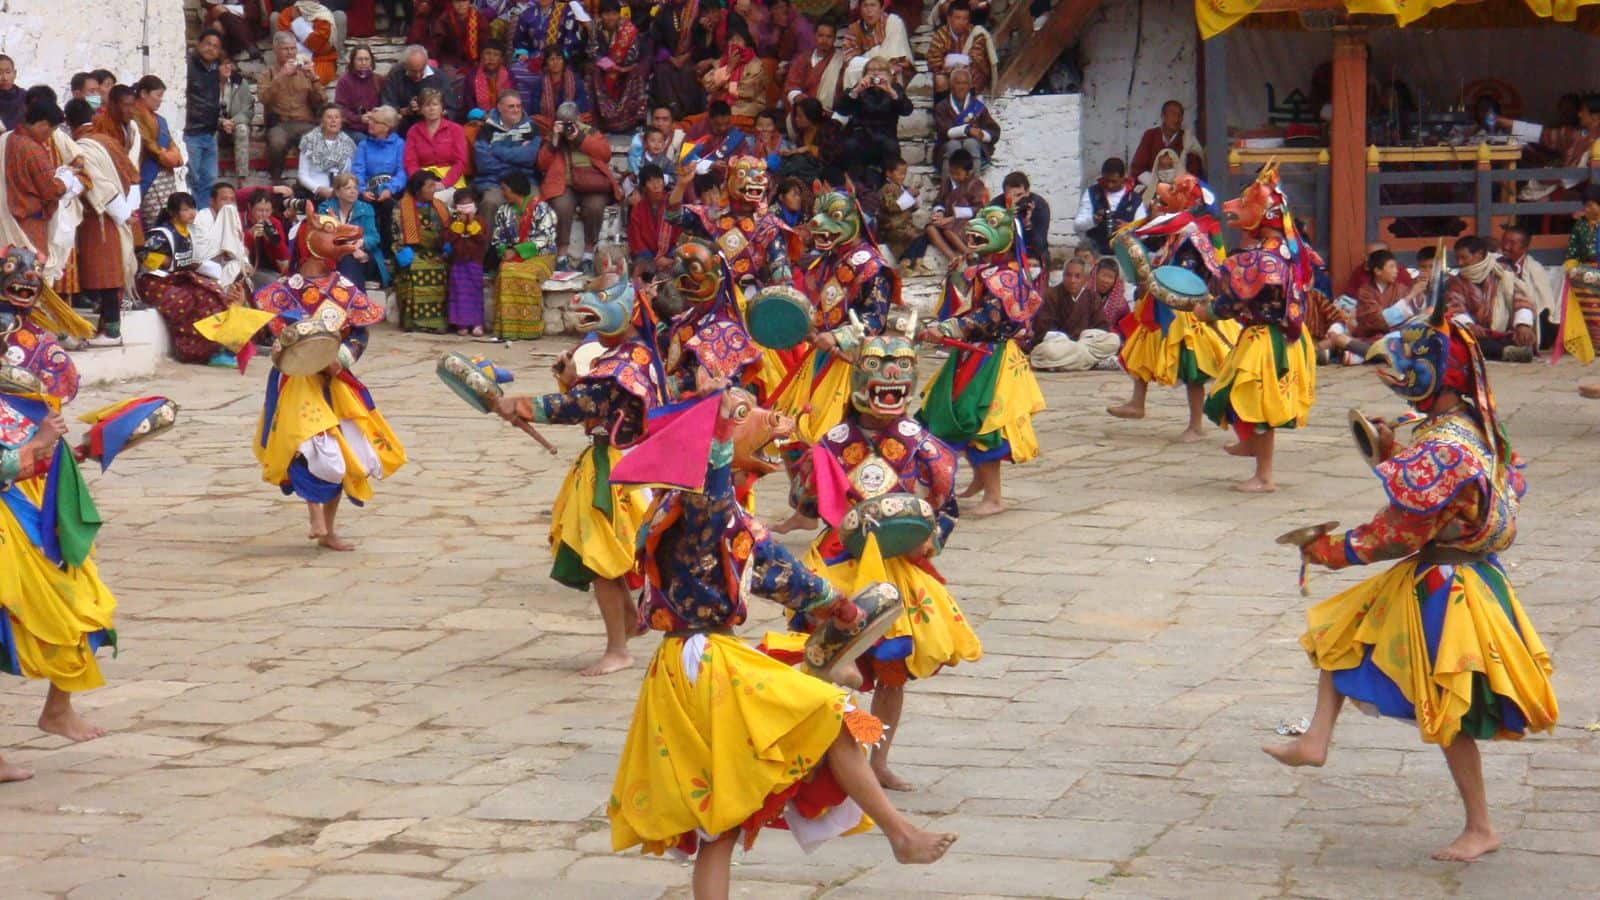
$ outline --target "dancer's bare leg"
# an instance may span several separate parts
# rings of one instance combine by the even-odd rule
[[[327,522],[322,504],[307,502],[307,507],[309,523],[308,540],[317,541],[324,537],[328,531]]]
[[[860,746],[851,738],[846,729],[841,729],[840,735],[826,753],[829,768],[838,784],[886,834],[898,861],[904,864],[926,864],[938,861],[958,838],[958,834],[930,832],[912,825],[893,804],[874,775]]]
[[[1135,378],[1130,399],[1125,403],[1107,408],[1107,413],[1117,418],[1132,419],[1141,419],[1145,417],[1145,409],[1148,390],[1148,382]]]
[[[1204,383],[1197,383],[1185,385],[1189,416],[1187,427],[1179,436],[1177,440],[1181,443],[1190,443],[1203,440],[1205,436],[1203,428],[1204,418],[1203,409],[1206,393]]]
[[[711,842],[702,841],[695,859],[693,871],[693,900],[726,900],[729,896],[731,858],[737,842],[738,829],[736,829]]]
[[[1275,429],[1269,429],[1255,435],[1250,443],[1256,462],[1255,471],[1251,478],[1234,486],[1235,490],[1247,493],[1264,493],[1276,491],[1276,487],[1273,478],[1273,461],[1275,445]]]
[[[333,499],[323,505],[326,528],[326,532],[320,537],[318,542],[321,546],[335,551],[346,552],[355,550],[356,545],[341,538],[337,533],[335,523],[337,512],[340,504],[341,496],[337,493]]]
[[[815,531],[819,526],[819,521],[814,517],[808,516],[796,510],[793,514],[781,522],[771,527],[772,532],[782,534],[797,530],[804,531]]]
[[[1325,763],[1336,721],[1345,698],[1335,688],[1331,672],[1321,669],[1318,680],[1316,706],[1308,729],[1294,740],[1288,742],[1262,745],[1262,750],[1284,765],[1320,767]]]
[[[1498,849],[1500,842],[1490,823],[1481,757],[1477,742],[1472,738],[1459,733],[1450,745],[1442,748],[1447,763],[1464,805],[1466,821],[1463,831],[1452,843],[1432,854],[1432,859],[1448,861],[1470,861]]]
[[[4,783],[29,780],[34,775],[32,771],[7,762],[0,756],[0,783]]]
[[[974,468],[974,480],[982,485],[983,499],[970,513],[976,517],[990,516],[1005,511],[1006,505],[1002,491],[1001,460],[995,460],[976,464]]]
[[[625,583],[618,579],[598,579],[593,584],[594,593],[606,630],[606,649],[597,661],[579,672],[581,676],[600,676],[621,670],[631,665],[633,659],[627,648],[628,641],[635,633],[637,609]]]
[[[872,714],[881,720],[885,728],[885,734],[879,744],[872,749],[870,765],[881,786],[886,790],[907,791],[914,789],[914,785],[892,772],[887,765],[891,745],[901,719],[904,699],[904,685],[886,685],[880,682],[875,686],[871,707]]]
[[[64,737],[76,742],[84,742],[104,736],[108,732],[88,722],[73,708],[70,693],[51,684],[42,712],[37,724],[42,731]]]

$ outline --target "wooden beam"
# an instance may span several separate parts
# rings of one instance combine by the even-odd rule
[[[1073,43],[1089,15],[1100,6],[1101,0],[1060,0],[1052,10],[1043,26],[1022,45],[1014,50],[1004,64],[996,81],[997,93],[1007,91],[1031,91],[1064,51]]]
[[[1202,48],[1203,66],[1203,88],[1202,103],[1197,120],[1197,127],[1203,123],[1203,145],[1206,152],[1206,173],[1210,185],[1220,201],[1233,197],[1234,181],[1228,167],[1229,142],[1227,136],[1229,84],[1227,79],[1229,39],[1227,33],[1223,32],[1203,42]]]
[[[1333,117],[1330,130],[1330,195],[1335,199],[1330,208],[1329,263],[1335,279],[1341,279],[1360,265],[1366,241],[1365,228],[1367,192],[1366,181],[1366,154],[1367,46],[1364,34],[1357,32],[1337,33],[1334,44],[1332,99]]]

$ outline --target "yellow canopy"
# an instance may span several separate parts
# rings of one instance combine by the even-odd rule
[[[1343,7],[1351,14],[1392,16],[1400,27],[1408,26],[1437,9],[1453,5],[1457,0],[1343,0]],[[1196,19],[1202,38],[1209,38],[1226,30],[1254,12],[1266,0],[1195,0]],[[1600,0],[1522,0],[1530,11],[1539,17],[1565,23],[1577,21],[1579,7],[1600,4]],[[1274,4],[1280,11],[1284,4]],[[1489,2],[1505,2],[1505,0],[1489,0]]]

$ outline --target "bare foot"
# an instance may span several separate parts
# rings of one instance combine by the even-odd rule
[[[33,771],[0,760],[0,783],[18,782],[30,779],[34,776]]]
[[[981,483],[975,478],[967,487],[958,493],[958,498],[963,499],[974,497],[981,493],[982,489]]]
[[[318,538],[319,545],[328,549],[340,552],[348,552],[356,549],[356,545],[343,539],[336,534],[331,532]]]
[[[1579,385],[1578,392],[1581,397],[1588,399],[1600,399],[1600,383],[1588,383]]]
[[[897,840],[892,836],[890,840],[896,860],[903,864],[930,864],[937,861],[946,853],[959,837],[958,833],[937,833],[911,827],[908,833]]]
[[[1224,452],[1230,455],[1241,457],[1249,457],[1253,455],[1243,442],[1235,442],[1224,447]]]
[[[1482,830],[1466,829],[1449,845],[1433,853],[1432,858],[1436,860],[1471,862],[1483,855],[1497,850],[1500,845],[1499,837],[1492,829]]]
[[[788,518],[769,529],[775,533],[783,534],[798,530],[808,531],[818,529],[818,520],[797,512]]]
[[[1007,506],[1003,500],[993,500],[985,499],[965,514],[981,518],[996,515],[1006,510]]]
[[[1205,440],[1205,433],[1198,428],[1190,428],[1182,432],[1176,439],[1177,442],[1186,444]]]
[[[1257,477],[1253,477],[1245,481],[1235,484],[1233,490],[1245,493],[1270,493],[1276,490],[1275,484],[1270,481]]]
[[[1292,767],[1322,767],[1326,761],[1327,747],[1311,747],[1302,739],[1283,743],[1262,744],[1261,749],[1280,763]]]
[[[37,724],[42,731],[64,737],[75,742],[83,742],[102,737],[106,734],[106,730],[90,723],[69,706],[65,712],[54,714],[42,714]]]
[[[873,765],[872,770],[881,787],[886,790],[903,792],[914,790],[915,785],[890,771],[886,765],[881,766]]]
[[[632,665],[633,659],[629,652],[608,650],[593,664],[579,671],[579,675],[585,677],[595,677],[613,673],[627,668]]]
[[[1117,406],[1107,407],[1106,412],[1114,417],[1125,419],[1141,419],[1145,417],[1145,411],[1144,407],[1125,403]]]

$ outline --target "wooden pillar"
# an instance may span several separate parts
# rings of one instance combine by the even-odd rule
[[[1225,32],[1204,41],[1202,46],[1203,62],[1203,96],[1198,125],[1203,124],[1202,139],[1206,155],[1208,180],[1220,203],[1232,198],[1234,181],[1229,171],[1228,158],[1230,149],[1227,137],[1228,107],[1227,61],[1228,39]]]
[[[1365,244],[1366,197],[1364,149],[1367,117],[1367,47],[1364,33],[1357,31],[1336,33],[1333,58],[1332,115],[1330,139],[1330,194],[1333,199],[1330,211],[1329,262],[1333,276],[1340,280],[1360,264]]]

